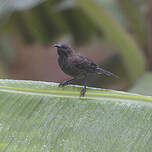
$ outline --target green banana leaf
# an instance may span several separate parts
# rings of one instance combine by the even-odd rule
[[[141,78],[137,80],[135,84],[129,91],[135,93],[139,93],[143,95],[145,95],[152,96],[152,72],[148,72],[144,74]]]
[[[103,89],[87,88],[87,92],[85,97],[79,97],[79,93],[82,87],[78,86],[69,86],[62,88],[58,88],[56,83],[34,81],[12,80],[0,80],[0,151],[3,152],[136,152],[134,151],[143,152],[150,152],[152,148],[152,97],[110,90]]]

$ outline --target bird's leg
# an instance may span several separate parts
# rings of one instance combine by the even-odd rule
[[[80,97],[84,97],[84,96],[86,92],[86,86],[85,84],[80,93]]]
[[[80,97],[84,97],[84,96],[86,92],[86,88],[87,78],[87,74],[84,79],[84,87],[82,89],[80,93]]]
[[[73,79],[67,80],[59,84],[59,87],[63,87],[70,84],[72,81],[76,80],[76,78],[71,78]]]

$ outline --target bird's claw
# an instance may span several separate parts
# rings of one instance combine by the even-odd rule
[[[68,85],[68,81],[67,83],[66,81],[61,83],[57,86],[59,87],[63,87],[67,85]]]
[[[62,86],[61,82],[58,86],[58,87],[62,87]]]
[[[62,87],[66,85],[62,84],[64,83],[60,83],[58,86],[58,87]]]

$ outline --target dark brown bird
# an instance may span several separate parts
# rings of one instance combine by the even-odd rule
[[[92,61],[86,57],[76,53],[74,51],[72,48],[65,44],[57,43],[59,44],[54,44],[53,47],[56,47],[58,55],[59,55],[58,60],[59,65],[63,72],[72,77],[73,77],[72,79],[65,81],[59,84],[59,86],[63,86],[61,87],[71,84],[74,80],[79,79],[84,79],[84,86],[80,93],[80,96],[84,96],[86,91],[86,88],[87,78],[89,74],[103,74],[103,73],[109,76],[113,76],[117,78],[119,78],[118,76],[108,71],[101,68]]]

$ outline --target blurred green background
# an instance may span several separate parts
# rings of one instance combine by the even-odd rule
[[[152,67],[152,1],[138,0],[67,0],[30,0],[26,1],[22,0],[0,0],[0,78],[32,80],[38,80],[60,82],[69,78],[69,76],[65,75],[60,69],[57,63],[57,54],[55,49],[50,46],[57,42],[67,43],[78,51],[87,56],[106,69],[120,76],[120,80],[116,80],[115,78],[109,77],[103,75],[89,78],[88,86],[116,89],[119,90],[128,90],[130,91],[148,95],[152,95],[151,86],[152,77],[151,73]]]

